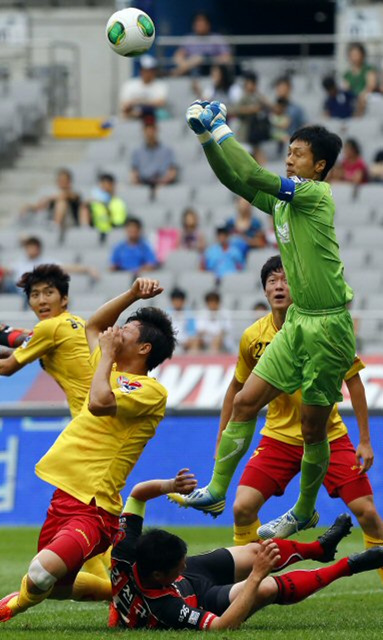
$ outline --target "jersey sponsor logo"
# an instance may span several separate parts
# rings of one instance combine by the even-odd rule
[[[117,380],[117,383],[123,393],[130,393],[135,390],[142,388],[142,384],[138,381],[129,381],[129,379],[124,376],[119,376]]]
[[[288,222],[286,222],[282,225],[276,225],[276,231],[279,239],[282,244],[286,244],[290,242],[290,231]]]
[[[195,626],[198,624],[199,619],[201,615],[200,613],[196,611],[192,611],[188,619],[188,623]]]
[[[73,318],[68,318],[67,317],[66,322],[69,322],[71,325],[72,329],[75,329],[84,328],[84,324]]]
[[[310,179],[306,179],[298,176],[292,176],[290,179],[294,182],[298,184],[311,181]]]
[[[22,349],[25,349],[28,345],[33,336],[33,332],[31,332],[25,339],[20,346],[21,346]]]
[[[82,529],[76,528],[75,531],[76,531],[82,535],[82,536],[86,541],[88,546],[90,546],[90,542],[88,537],[84,531]]]
[[[189,607],[188,607],[184,604],[181,609],[179,615],[178,620],[179,622],[183,622],[185,618],[186,618],[190,611]]]

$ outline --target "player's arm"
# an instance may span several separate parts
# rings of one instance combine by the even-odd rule
[[[117,355],[122,346],[121,328],[115,326],[109,328],[99,336],[99,343],[101,350],[101,355],[91,383],[89,398],[88,409],[92,415],[99,416],[115,416],[117,412],[117,402],[111,386],[110,377],[113,365],[116,360]]]
[[[31,332],[26,329],[20,329],[1,323],[0,324],[0,346],[6,347],[11,349],[15,349],[21,345],[25,339]]]
[[[133,488],[125,504],[120,520],[120,527],[121,535],[118,536],[117,541],[113,549],[112,556],[116,560],[129,560],[134,550],[135,542],[141,533],[147,501],[167,494],[169,492],[176,492],[187,494],[194,490],[197,484],[194,474],[190,473],[188,469],[181,469],[177,474],[175,478],[164,480],[156,479],[138,483]]]
[[[359,473],[364,473],[370,469],[374,460],[374,453],[371,445],[369,423],[368,409],[364,386],[359,373],[358,373],[345,381],[348,388],[353,409],[357,420],[359,432],[359,444],[356,451],[356,457],[359,464],[364,460]]]
[[[115,324],[121,313],[138,300],[152,298],[162,293],[163,289],[159,285],[158,281],[144,278],[137,278],[134,282],[129,290],[114,298],[103,305],[95,312],[87,322],[85,329],[91,354],[98,345],[99,334]]]
[[[13,375],[17,371],[22,368],[23,365],[18,363],[16,359],[13,354],[3,358],[0,356],[0,375],[3,376],[8,376],[6,377]]]
[[[220,103],[213,103],[209,105],[205,103],[199,104],[194,103],[187,111],[187,120],[190,127],[198,136],[210,165],[221,182],[228,188],[253,203],[258,191],[283,200],[290,200],[293,194],[293,181],[281,177],[261,167],[255,160],[235,139],[232,132],[226,124],[226,108]]]

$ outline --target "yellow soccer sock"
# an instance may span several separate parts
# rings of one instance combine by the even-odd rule
[[[378,546],[383,546],[383,540],[378,539],[374,538],[363,532],[363,536],[366,549]],[[383,567],[377,570],[380,578],[383,583]]]
[[[234,529],[234,537],[233,535],[234,544],[238,546],[247,544],[251,542],[256,542],[260,539],[257,534],[257,530],[261,525],[259,518],[252,523],[248,525],[238,525],[234,524],[233,531]]]
[[[15,596],[6,604],[12,611],[14,616],[25,611],[29,608],[34,606],[38,604],[47,598],[50,594],[53,588],[52,586],[48,591],[38,594],[32,593],[28,590],[27,579],[27,575],[25,575],[22,580],[19,594]]]
[[[101,557],[103,563],[108,573],[110,573],[111,569],[112,559],[111,561],[112,546],[110,546],[107,550]]]
[[[111,601],[112,597],[112,588],[110,579],[101,578],[82,570],[77,576],[72,589],[71,598],[78,601],[90,600],[95,601]]]
[[[109,578],[109,574],[104,563],[103,558],[104,554],[100,554],[87,560],[83,565],[82,570],[97,577],[101,579],[105,579]]]

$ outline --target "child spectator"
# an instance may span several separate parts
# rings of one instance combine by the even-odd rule
[[[233,273],[243,269],[245,261],[242,251],[230,240],[230,232],[226,224],[221,224],[216,229],[217,242],[206,249],[204,253],[203,265],[206,270],[214,272],[218,283],[225,274]]]
[[[220,353],[233,351],[234,345],[232,337],[232,326],[229,312],[220,308],[221,300],[220,294],[214,291],[212,291],[206,294],[205,299],[206,308],[200,311],[197,318],[197,330],[200,349],[212,353]]]
[[[176,331],[177,339],[177,346],[181,352],[189,352],[198,350],[199,341],[197,335],[196,321],[193,314],[185,308],[187,297],[185,291],[177,287],[175,287],[170,294],[171,308],[169,311],[173,325]]]
[[[98,186],[92,192],[90,201],[82,205],[83,210],[82,215],[83,219],[88,219],[88,223],[99,231],[100,235],[100,241],[104,242],[111,229],[115,227],[120,227],[125,224],[128,214],[126,203],[116,195],[116,181],[113,175],[105,173],[100,175],[98,179]]]
[[[323,107],[325,117],[344,119],[350,118],[354,115],[356,98],[354,94],[349,90],[343,90],[338,87],[334,77],[330,76],[326,76],[322,81],[322,85],[327,94],[327,97],[324,102]]]

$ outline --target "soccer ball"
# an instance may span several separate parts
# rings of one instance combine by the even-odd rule
[[[155,36],[155,29],[154,24],[150,17],[144,12],[136,8],[127,8],[116,12],[109,18],[106,27],[106,35],[109,45],[117,54],[128,57],[132,57],[140,55],[146,52],[152,46]]]

